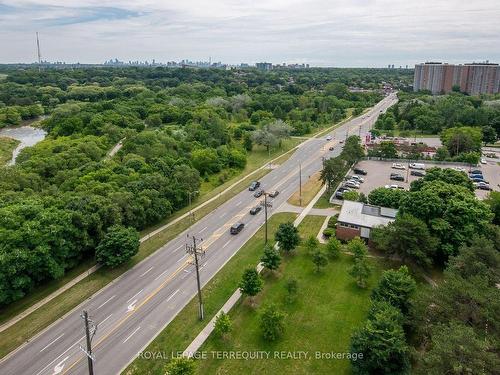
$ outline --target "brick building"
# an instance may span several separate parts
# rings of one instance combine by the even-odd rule
[[[357,236],[367,240],[370,238],[370,231],[373,227],[380,226],[384,226],[393,221],[394,221],[397,213],[396,209],[374,206],[360,202],[345,200],[342,206],[341,211],[338,217],[336,229],[336,237],[341,240],[349,240]]]

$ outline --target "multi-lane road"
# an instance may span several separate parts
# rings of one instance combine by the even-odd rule
[[[250,191],[245,190],[223,204],[136,266],[27,343],[0,361],[0,373],[6,375],[30,374],[35,375],[58,374],[87,374],[87,360],[80,346],[85,347],[85,341],[81,310],[87,310],[92,320],[99,324],[93,342],[95,359],[94,368],[96,374],[116,374],[125,368],[137,355],[182,309],[196,295],[196,278],[190,255],[186,254],[187,233],[203,239],[201,244],[206,252],[200,263],[201,282],[204,286],[263,224],[264,216],[262,211],[253,217],[248,211],[260,202]],[[325,141],[326,137],[310,139],[301,144],[290,158],[261,179],[262,189],[281,191],[272,201],[271,214],[298,189],[299,177],[299,161],[302,165],[302,177],[311,176],[321,169],[322,158],[339,155],[342,145],[339,140],[346,138],[346,134],[363,136],[376,120],[379,114],[397,101],[396,95],[391,93],[364,115],[351,120],[330,133],[333,137],[333,141]],[[229,226],[238,221],[245,222],[245,228],[237,235],[230,235]],[[328,150],[333,145],[333,151]]]

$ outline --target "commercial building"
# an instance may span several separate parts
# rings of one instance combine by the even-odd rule
[[[473,95],[476,95],[485,93],[492,94],[500,92],[500,66],[489,62],[481,63],[474,63],[461,65],[456,65],[438,62],[428,62],[415,65],[414,82],[414,91],[429,90],[433,94],[449,93],[455,87],[459,87],[460,91]]]
[[[384,226],[393,221],[394,221],[397,213],[396,209],[374,206],[360,202],[345,200],[342,206],[341,211],[338,217],[336,228],[336,237],[341,240],[349,240],[357,236],[367,240],[370,238],[370,233],[371,229],[377,226]]]

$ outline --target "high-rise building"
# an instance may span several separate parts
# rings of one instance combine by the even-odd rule
[[[489,62],[481,63],[473,63],[461,65],[456,65],[437,62],[428,62],[415,65],[414,82],[414,91],[429,90],[433,94],[448,93],[455,87],[459,87],[461,91],[473,95],[485,93],[491,94],[500,92],[500,66]]]

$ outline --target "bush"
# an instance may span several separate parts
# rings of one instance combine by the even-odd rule
[[[335,230],[332,228],[326,228],[323,232],[323,236],[327,238],[329,238],[335,234]]]
[[[336,228],[336,224],[338,219],[338,214],[335,215],[329,218],[328,224],[328,228]]]
[[[283,334],[284,330],[284,324],[285,314],[278,309],[275,304],[271,304],[264,309],[261,316],[261,321],[260,325],[264,339],[268,341],[275,341]]]

